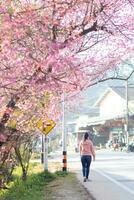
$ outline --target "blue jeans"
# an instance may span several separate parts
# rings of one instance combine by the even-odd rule
[[[90,155],[84,155],[80,157],[82,158],[81,159],[82,167],[83,177],[86,177],[88,179],[89,174],[90,170],[90,166],[92,158]]]

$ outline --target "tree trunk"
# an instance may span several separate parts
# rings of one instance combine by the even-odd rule
[[[22,168],[22,180],[25,181],[26,181],[27,177],[27,170],[24,168]]]

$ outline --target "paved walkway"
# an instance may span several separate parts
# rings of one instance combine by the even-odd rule
[[[91,182],[83,182],[83,178],[81,172],[82,171],[77,171],[77,176],[80,181],[89,192],[94,198],[94,199],[99,200],[126,200],[126,199],[130,200],[134,200],[134,195],[129,192],[131,191],[127,191],[125,187],[124,189],[123,186],[119,183],[118,182],[111,179],[111,180],[107,177],[99,172],[92,170],[90,176]]]

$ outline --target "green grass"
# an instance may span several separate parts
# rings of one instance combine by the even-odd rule
[[[56,171],[55,174],[60,177],[66,177],[64,176],[68,175],[68,172],[58,171]],[[70,172],[69,175],[70,174],[71,174]]]
[[[10,189],[1,191],[0,196],[0,200],[46,200],[51,199],[51,193],[49,189],[49,187],[47,187],[47,184],[54,180],[56,177],[56,175],[54,174],[52,174],[46,171],[47,172],[41,172],[37,174],[29,175],[27,181],[24,182],[20,180],[22,179],[17,179],[10,185]],[[50,199],[49,197],[50,195]]]
[[[22,174],[21,167],[18,167],[14,170],[11,181],[10,182],[8,185],[9,189],[4,190],[0,190],[0,200],[51,200],[53,195],[53,188],[51,188],[50,183],[54,181],[52,180],[56,180],[54,182],[60,179],[61,178],[62,179],[66,176],[68,175],[68,179],[71,174],[67,172],[58,171],[54,173],[51,173],[47,171],[44,172],[43,170],[43,166],[41,164],[35,163],[31,163],[29,167],[29,169],[28,176],[26,182],[22,181],[21,176]]]

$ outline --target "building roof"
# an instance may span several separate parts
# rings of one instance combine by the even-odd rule
[[[107,120],[123,118],[125,118],[125,114],[118,115],[110,115],[107,117],[103,117],[98,115],[99,111],[99,110],[94,107],[90,107],[88,115],[85,116],[83,115],[77,119],[68,123],[69,124],[78,125],[77,129],[80,126],[84,126],[82,127],[89,125],[87,126],[94,125],[100,125],[105,123],[106,121]],[[95,104],[94,106],[98,106],[105,98],[111,91],[116,93],[117,94],[123,99],[125,100],[126,96],[126,91],[125,86],[111,86],[107,88],[98,99]],[[131,102],[134,106],[134,87],[129,87],[128,90],[128,97],[129,103]],[[134,112],[133,112],[128,115],[133,115]]]
[[[110,87],[110,88],[123,98],[125,99],[126,97],[126,88],[123,86],[119,86],[121,87]],[[129,101],[134,100],[134,87],[128,87],[128,100],[131,100]]]
[[[88,120],[88,125],[87,123],[88,126],[93,125],[101,125],[105,124],[106,121],[109,120],[115,119],[116,121],[116,119],[125,118],[125,115],[123,114],[119,115],[118,116],[116,115],[111,115],[104,117],[101,116],[93,117]]]
[[[125,99],[126,97],[126,90],[125,86],[111,86],[107,88],[104,92],[95,103],[95,104],[93,105],[98,106],[108,94],[109,92],[113,91],[117,94],[122,98]],[[128,101],[133,101],[134,99],[134,87],[128,87]]]

